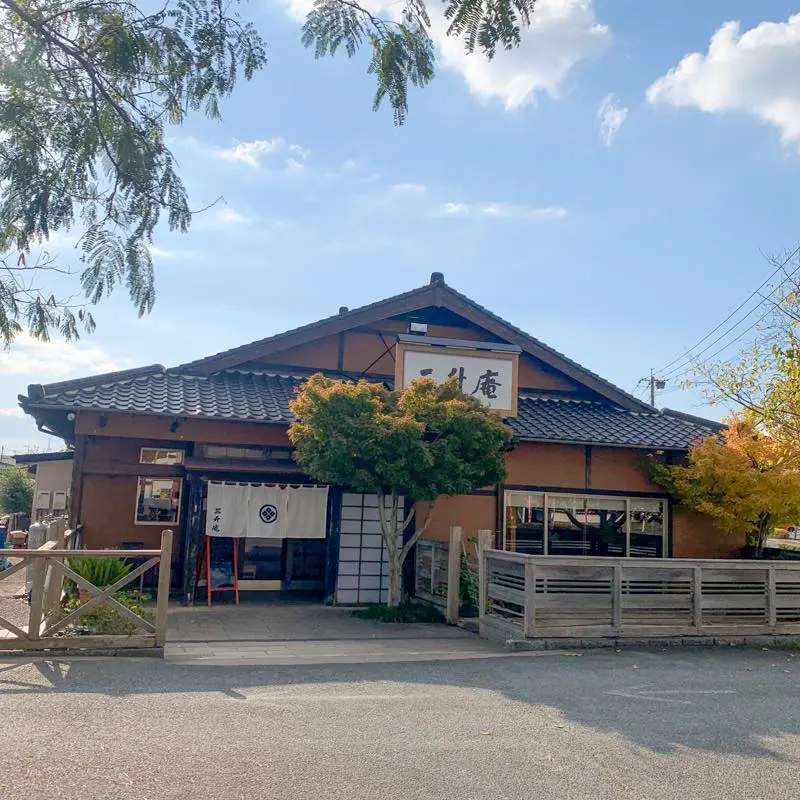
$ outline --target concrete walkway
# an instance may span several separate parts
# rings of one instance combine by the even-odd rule
[[[292,603],[284,601],[205,607],[176,607],[170,609],[165,659],[177,664],[240,665],[270,665],[395,662],[482,658],[508,655],[502,648],[459,628],[433,624],[391,624],[366,621],[353,617],[350,609],[307,603]]]

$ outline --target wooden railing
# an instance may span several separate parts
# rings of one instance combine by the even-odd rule
[[[462,528],[458,526],[452,526],[449,533],[449,541],[421,539],[416,543],[415,596],[442,607],[445,611],[447,623],[454,624],[459,621],[461,570],[461,555],[464,544]],[[493,537],[492,531],[479,529],[477,537],[477,550],[478,554],[488,547]],[[479,566],[481,561],[479,554]]]
[[[167,608],[170,581],[172,532],[167,530],[162,533],[160,549],[142,550],[83,550],[65,549],[62,542],[50,541],[37,549],[0,549],[0,555],[20,560],[0,573],[0,581],[30,566],[32,575],[28,626],[19,627],[0,616],[0,650],[40,651],[45,650],[98,650],[163,647],[166,638]],[[88,556],[105,558],[145,560],[111,586],[97,587],[76,573],[65,561],[70,558]],[[65,635],[66,629],[87,613],[104,605],[108,606],[134,625],[138,633],[130,635]],[[159,568],[154,622],[145,619],[115,599],[114,595],[152,568]],[[91,597],[65,616],[60,611],[63,581],[67,577]]]
[[[434,540],[420,539],[416,545],[415,596],[442,607],[448,622],[453,623],[458,622],[459,600],[461,527],[454,526],[450,530],[449,542]]]
[[[534,556],[487,549],[482,556],[480,607],[482,622],[511,625],[528,638],[567,637],[648,636],[800,634],[800,563],[747,561]]]

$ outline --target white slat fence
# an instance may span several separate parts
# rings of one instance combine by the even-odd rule
[[[800,565],[788,562],[535,556],[487,549],[482,552],[481,587],[481,621],[511,626],[528,638],[647,636],[800,634]]]

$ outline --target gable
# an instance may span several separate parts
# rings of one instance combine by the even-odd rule
[[[647,409],[646,404],[512,325],[445,284],[441,273],[433,273],[429,285],[353,310],[342,308],[338,315],[178,367],[180,371],[208,375],[231,369],[251,369],[275,366],[296,367],[370,375],[394,375],[394,347],[398,333],[406,333],[410,322],[427,322],[429,336],[500,342],[519,346],[522,352],[520,388],[578,392],[604,399],[628,409]]]
[[[270,354],[263,360],[255,359],[239,366],[244,370],[272,370],[283,368],[290,372],[293,368],[345,373],[367,377],[381,378],[394,377],[397,335],[407,332],[407,322],[395,320],[382,320],[372,326],[323,337],[313,342]],[[524,353],[519,364],[518,382],[520,389],[580,393],[583,388],[580,384]],[[429,336],[476,341],[495,341],[489,332],[463,326],[429,325]]]

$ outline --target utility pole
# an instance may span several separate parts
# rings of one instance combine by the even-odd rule
[[[666,384],[664,379],[655,378],[653,369],[650,369],[650,377],[641,378],[638,382],[639,384],[644,383],[649,384],[650,392],[650,405],[654,408],[656,407],[655,400],[655,393],[656,389],[663,390]]]

